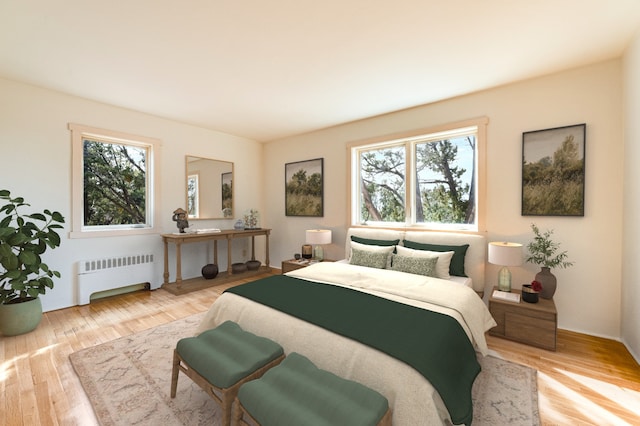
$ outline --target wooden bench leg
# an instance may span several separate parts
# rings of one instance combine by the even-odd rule
[[[175,398],[176,394],[179,371],[180,359],[177,350],[174,349],[173,360],[172,376],[171,381],[171,390],[170,394],[171,398]]]

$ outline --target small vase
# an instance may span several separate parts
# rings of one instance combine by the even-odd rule
[[[536,274],[535,280],[542,284],[542,290],[540,293],[540,297],[547,299],[552,299],[556,291],[557,285],[557,280],[555,276],[550,272],[550,268],[546,267],[541,267],[541,271]]]
[[[212,279],[216,277],[219,271],[218,265],[214,264],[208,264],[203,267],[201,271],[202,275],[205,279]]]

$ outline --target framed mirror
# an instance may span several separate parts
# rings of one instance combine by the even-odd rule
[[[188,219],[224,219],[233,217],[233,163],[219,160],[187,155],[186,160],[186,203],[188,214]]]

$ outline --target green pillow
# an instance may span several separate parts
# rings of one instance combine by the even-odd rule
[[[371,239],[359,237],[352,235],[350,240],[362,244],[370,245],[385,246],[394,246],[399,244],[400,239],[392,240],[385,240]]]
[[[450,263],[450,275],[466,277],[464,265],[465,261],[465,256],[470,244],[459,245],[461,246],[449,245],[444,245],[425,243],[420,243],[407,240],[404,240],[403,245],[408,248],[420,250],[424,250],[442,252],[453,251],[454,253]]]
[[[356,249],[352,247],[352,252],[350,260],[350,264],[375,268],[381,269],[385,268],[387,264],[387,260],[390,253],[386,252],[375,252]]]
[[[413,257],[397,255],[392,255],[392,262],[391,269],[393,270],[432,277],[436,277],[436,266],[438,259],[437,257],[430,258],[422,257]]]

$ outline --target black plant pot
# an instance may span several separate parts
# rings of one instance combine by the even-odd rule
[[[250,271],[255,271],[259,269],[261,265],[261,262],[257,260],[250,260],[246,262],[247,269]]]
[[[208,264],[203,267],[201,271],[202,275],[205,279],[212,279],[216,277],[219,271],[218,266],[215,264]]]

